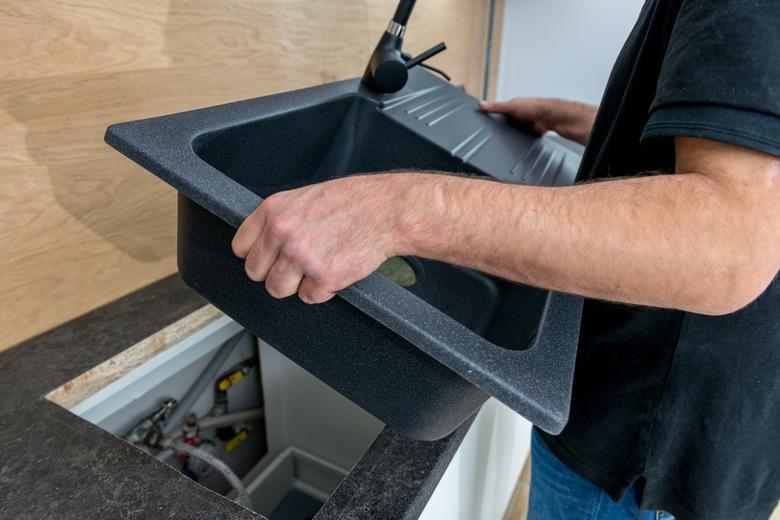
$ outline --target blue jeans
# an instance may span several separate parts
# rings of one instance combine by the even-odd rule
[[[639,509],[636,491],[632,486],[619,503],[614,503],[610,497],[598,487],[581,477],[567,467],[551,452],[535,428],[532,435],[531,465],[531,479],[528,520],[674,520],[673,516],[664,512]]]

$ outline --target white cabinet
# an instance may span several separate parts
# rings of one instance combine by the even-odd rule
[[[420,517],[421,520],[500,520],[503,516],[521,472],[530,449],[531,423],[494,399],[489,399],[482,408]]]

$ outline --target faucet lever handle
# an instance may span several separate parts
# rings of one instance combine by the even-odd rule
[[[417,56],[412,58],[405,61],[406,68],[409,69],[421,64],[425,61],[438,54],[442,52],[447,48],[445,42],[441,42],[433,47],[423,52]]]

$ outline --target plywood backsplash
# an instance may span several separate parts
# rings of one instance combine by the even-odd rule
[[[171,189],[102,143],[107,124],[258,96],[360,75],[368,55],[393,11],[395,0],[94,0],[29,0],[0,3],[0,288],[0,351],[175,271],[175,194]],[[446,39],[450,50],[431,61],[451,73],[454,79],[479,95],[483,85],[490,0],[421,0],[418,5],[407,34],[407,48],[414,53]]]

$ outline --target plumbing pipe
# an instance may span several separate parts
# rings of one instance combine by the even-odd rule
[[[174,451],[186,453],[188,455],[199,459],[207,463],[222,474],[237,493],[236,502],[248,508],[252,508],[251,500],[243,484],[240,479],[222,460],[203,450],[185,443],[179,442],[173,445]]]
[[[233,350],[246,333],[248,332],[244,331],[225,341],[200,375],[190,387],[164,424],[161,429],[162,433],[167,435],[184,421],[185,416],[189,413],[192,407],[207,387],[212,384],[218,372],[222,367]]]
[[[256,408],[217,416],[208,416],[198,420],[198,427],[202,430],[210,428],[216,428],[233,424],[255,420],[262,418],[265,411],[261,408]],[[184,435],[180,427],[171,431],[169,435],[171,439],[176,439]]]

